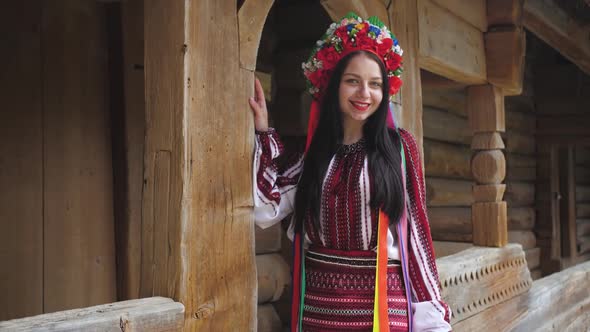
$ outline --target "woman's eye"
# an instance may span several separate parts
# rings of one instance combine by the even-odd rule
[[[356,84],[358,83],[358,80],[354,79],[349,79],[348,78],[347,83],[351,83]]]
[[[371,85],[376,87],[380,87],[383,85],[379,82],[371,82]]]

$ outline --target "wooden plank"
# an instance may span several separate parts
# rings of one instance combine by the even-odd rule
[[[281,331],[282,325],[281,321],[277,312],[272,304],[266,304],[262,305],[259,305],[257,311],[257,332],[272,332]]]
[[[452,206],[459,207],[461,206],[465,207],[470,206],[473,202],[473,196],[471,188],[473,184],[471,181],[455,180],[436,178],[426,178],[427,200],[427,206],[432,207]]]
[[[41,19],[41,2],[37,0],[18,1],[4,4],[0,13],[0,26],[6,50],[0,56],[4,68],[0,80],[0,87],[3,97],[3,109],[0,113],[0,192],[0,242],[2,246],[0,257],[0,321],[43,313],[43,134],[42,83],[38,80],[42,70],[41,33],[39,26]]]
[[[464,145],[468,146],[471,141],[471,135],[468,123],[466,119],[452,114],[445,111],[424,106],[423,113],[424,137],[441,141]]]
[[[381,0],[366,0],[362,1],[356,0],[321,0],[322,5],[331,17],[333,21],[338,21],[344,17],[348,13],[352,11],[363,18],[367,18],[371,16],[376,16],[383,22],[389,22],[389,18],[386,7]]]
[[[240,67],[253,72],[256,68],[256,60],[263,28],[270,9],[274,2],[274,0],[246,0],[239,9],[238,14],[238,25],[240,45],[239,46]]]
[[[431,207],[428,211],[431,232],[433,240],[465,242],[471,242],[472,235],[471,210],[469,207],[449,207]]]
[[[147,298],[111,303],[107,304],[52,313],[8,321],[0,322],[0,330],[7,330],[16,332],[25,331],[61,331],[65,332],[84,331],[181,331],[184,323],[184,305],[167,298],[157,297]]]
[[[508,230],[533,230],[535,223],[535,209],[531,207],[516,208],[508,207]]]
[[[471,1],[453,0],[434,0],[435,3],[444,8],[481,31],[485,32],[488,26],[486,14],[486,1],[482,0]]]
[[[536,238],[535,234],[531,231],[524,231],[516,230],[512,231],[508,231],[508,243],[516,243],[521,245],[525,250],[530,249],[536,247]]]
[[[541,249],[537,247],[538,248],[533,248],[525,250],[526,259],[528,267],[531,271],[540,267],[540,257]]]
[[[471,150],[466,147],[434,141],[425,138],[424,145],[424,151],[425,173],[427,177],[439,177],[463,179],[467,180],[471,179],[471,169],[470,164],[471,160]]]
[[[474,331],[480,329],[483,323],[490,331],[566,331],[573,324],[577,324],[581,320],[590,321],[590,262],[544,277],[534,282],[528,291],[458,323],[454,324],[454,331]],[[563,308],[559,314],[555,314],[555,308]],[[573,329],[570,331],[580,331],[580,329]]]
[[[433,241],[434,249],[437,259],[458,253],[468,249],[473,248],[473,243],[460,242],[440,241]]]
[[[431,0],[418,0],[419,46],[419,61],[421,68],[450,79],[467,84],[486,84],[485,52],[482,32],[478,29],[454,15],[450,12],[436,4]]]
[[[469,120],[472,133],[487,132],[505,132],[505,126],[504,96],[499,88],[492,85],[488,85],[471,86],[467,89]]]
[[[520,26],[522,21],[522,9],[524,0],[495,0],[486,2],[487,8],[487,20],[490,27],[498,25],[503,26],[509,25]]]
[[[44,109],[44,283],[44,313],[111,302],[116,301],[116,285],[113,207],[113,187],[109,114],[106,12],[97,2],[67,0],[43,6],[43,29],[42,44],[44,59],[42,79],[44,87],[43,101]]]
[[[125,159],[126,175],[125,181],[126,189],[124,220],[116,230],[118,240],[117,253],[119,264],[117,271],[118,300],[139,298],[141,266],[141,236],[143,173],[145,126],[145,105],[144,58],[143,0],[130,0],[121,2],[123,39],[123,44],[125,111],[124,119],[125,125],[125,140],[124,144],[126,153]]]
[[[401,108],[396,110],[396,117],[401,127],[405,128],[412,133],[421,152],[422,158],[423,134],[423,113],[421,80],[418,56],[419,49],[418,12],[416,1],[410,0],[400,0],[398,1],[392,1],[387,8],[389,20],[383,22],[389,22],[389,26],[396,36],[404,51],[404,58],[403,62],[404,74],[404,83],[401,88],[401,92],[399,96],[401,99]]]
[[[505,199],[510,207],[522,207],[533,206],[535,202],[535,184],[513,182],[508,183],[505,195]]]
[[[475,247],[447,257],[436,259],[441,283],[441,295],[450,307],[453,314],[451,320],[453,324],[473,316],[504,301],[524,293],[531,287],[532,283],[525,259],[525,254],[519,246],[513,245],[508,245],[503,248],[489,248]]]
[[[290,269],[288,265],[280,254],[265,254],[256,256],[256,261],[258,284],[258,304],[277,301],[285,291],[287,291],[291,281]]]
[[[501,88],[505,95],[521,95],[523,88],[523,84],[525,64],[525,31],[520,27],[511,26],[500,30],[490,31],[484,34],[484,38],[486,53],[487,78],[490,83]]]
[[[529,30],[556,50],[586,73],[590,75],[590,42],[588,42],[588,34],[590,30],[590,26],[585,26],[571,17],[553,2],[542,0],[527,0],[524,5],[523,12],[523,25]]]
[[[433,89],[425,89],[423,83],[422,101],[424,105],[433,108],[444,110],[455,115],[465,118],[467,117],[466,96],[463,91],[444,91]]]
[[[477,202],[472,205],[473,242],[475,245],[499,247],[505,246],[508,240],[507,233],[507,206],[506,202],[501,201],[499,202]]]
[[[523,112],[511,110],[506,110],[506,127],[507,131],[516,131],[521,133],[532,134],[536,133],[536,116],[528,112]]]

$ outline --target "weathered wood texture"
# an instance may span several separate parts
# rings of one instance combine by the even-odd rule
[[[523,25],[529,30],[580,68],[585,73],[590,74],[590,44],[588,41],[588,35],[590,27],[583,25],[575,20],[554,3],[550,1],[540,0],[528,0],[524,2],[523,15]]]
[[[487,150],[476,153],[472,160],[472,171],[474,179],[481,184],[498,184],[504,180],[506,171],[505,168],[505,161],[504,154],[501,150],[498,149],[494,150]]]
[[[535,202],[535,185],[533,184],[517,182],[507,183],[507,187],[505,195],[505,199],[511,207],[520,207],[533,206]]]
[[[404,83],[401,88],[399,95],[401,99],[401,106],[397,113],[397,118],[400,126],[410,131],[413,135],[419,148],[423,146],[423,113],[421,80],[418,56],[419,48],[419,41],[418,20],[419,14],[416,2],[412,0],[401,0],[397,1],[392,1],[388,7],[388,18],[389,26],[396,36],[404,51]]]
[[[532,249],[527,249],[525,250],[527,265],[529,269],[531,271],[538,268],[540,265],[540,255],[541,253],[540,248],[530,248]]]
[[[509,153],[506,156],[506,162],[507,166],[506,177],[507,182],[534,182],[536,179],[536,159],[532,156],[528,156]]]
[[[471,84],[486,84],[486,65],[484,44],[482,31],[456,16],[451,12],[430,0],[418,0],[419,43],[419,61],[421,68],[456,81]]]
[[[497,202],[475,202],[472,206],[473,241],[473,243],[479,245],[500,247],[505,245],[508,241],[507,228],[507,204],[503,201]]]
[[[471,151],[466,147],[433,141],[434,140],[424,139],[424,154],[425,172],[427,177],[438,177],[453,178],[469,180],[472,178],[471,174],[470,161]]]
[[[497,25],[502,26],[511,25],[520,26],[522,19],[522,6],[525,0],[495,0],[491,1],[486,1],[487,9],[487,20],[490,27]]]
[[[423,104],[432,108],[443,109],[451,113],[465,118],[467,117],[466,96],[464,90],[458,91],[447,91],[436,88],[428,88],[427,82],[424,82],[424,74],[422,80],[423,84],[422,86]],[[424,73],[429,73],[425,71],[421,71]]]
[[[119,261],[117,284],[119,300],[139,298],[141,263],[141,238],[143,173],[144,161],[145,119],[144,53],[143,0],[129,0],[121,3],[122,16],[124,76],[125,110],[125,146],[126,156],[125,160],[126,174],[125,184],[126,190],[124,218],[116,231],[119,243],[117,247],[117,256]]]
[[[253,124],[250,113],[235,111],[247,109],[247,99],[253,92],[254,71],[240,67],[239,57],[219,57],[220,54],[239,54],[239,33],[235,2],[227,1],[205,2],[168,2],[151,0],[145,2],[145,27],[147,117],[144,196],[143,203],[144,219],[142,251],[142,294],[166,294],[182,302],[186,308],[185,330],[216,330],[255,329],[257,293],[254,254],[254,228],[251,222],[251,177],[251,159]],[[213,25],[202,17],[215,17],[218,24]],[[219,91],[235,91],[230,94],[220,94]],[[221,69],[227,74],[218,75]],[[265,23],[260,19],[257,24]]]
[[[516,230],[512,231],[508,231],[508,243],[516,243],[521,245],[525,250],[529,249],[533,249],[536,245],[536,239],[535,234],[531,231],[523,231]]]
[[[504,143],[501,136],[498,132],[480,132],[473,135],[473,138],[471,144],[471,150],[487,150],[504,149],[505,147]]]
[[[452,180],[437,178],[426,178],[427,204],[429,207],[444,206],[470,206],[473,202],[473,195],[471,189],[473,183],[470,181],[456,180]]]
[[[424,137],[437,140],[469,146],[471,135],[468,123],[466,119],[445,111],[428,107],[424,107],[423,113]]]
[[[535,281],[527,292],[496,305],[476,315],[453,325],[454,331],[472,331],[481,330],[482,325],[491,331],[583,331],[590,326],[590,261]],[[556,308],[560,308],[556,314]]]
[[[281,240],[283,231],[279,222],[275,225],[265,229],[255,226],[255,250],[256,254],[264,254],[276,252],[280,251],[281,245]]]
[[[455,254],[474,247],[472,243],[464,242],[440,241],[433,241],[434,248],[437,259],[443,257]]]
[[[43,84],[39,81],[42,68],[41,33],[40,26],[42,11],[40,0],[28,0],[3,4],[0,14],[0,34],[4,43],[5,51],[0,53],[0,59],[4,67],[0,80],[0,87],[2,91],[3,109],[0,113],[0,193],[0,266],[0,320],[36,315],[43,312],[43,122],[42,90]]]
[[[243,3],[238,13],[239,49],[240,67],[252,71],[256,70],[257,57],[261,36],[265,21],[270,9],[274,2],[274,0],[248,0]]]
[[[288,288],[291,282],[290,270],[288,265],[280,254],[267,254],[263,255],[257,255],[256,260],[258,283],[258,303],[272,302],[277,301]]]
[[[494,85],[500,87],[505,95],[518,95],[522,93],[525,64],[525,31],[520,27],[512,27],[497,31],[489,31],[484,36],[486,52],[487,77],[489,82]]]
[[[524,230],[533,229],[535,224],[535,209],[532,207],[516,208],[508,207],[508,224],[509,230]]]
[[[112,302],[116,300],[116,288],[111,146],[108,86],[108,61],[105,11],[101,5],[93,1],[64,0],[45,4],[43,8],[43,35],[42,39],[43,57],[44,153],[44,273],[44,312],[49,312]]]
[[[429,221],[433,240],[447,241],[470,242],[472,238],[471,209],[468,207],[432,207],[428,209]]]
[[[274,332],[281,331],[282,327],[281,319],[278,314],[273,305],[269,304],[265,304],[263,305],[259,305],[257,311],[257,332]]]
[[[442,295],[453,312],[451,321],[455,323],[473,316],[488,308],[492,307],[502,302],[526,292],[531,286],[532,282],[525,258],[525,254],[520,246],[511,244],[503,248],[491,248],[475,247],[447,257],[437,259],[437,263],[441,284]]]
[[[505,132],[505,126],[504,96],[499,88],[488,84],[489,85],[470,86],[468,89],[468,104],[469,118],[471,129],[474,133],[485,132]]]
[[[486,1],[482,0],[478,0],[466,2],[461,0],[432,0],[440,6],[447,9],[449,11],[483,32],[486,31],[488,26],[486,14]]]
[[[90,307],[58,312],[19,319],[0,322],[0,330],[18,332],[23,331],[58,331],[62,332],[87,331],[176,331],[181,331],[184,323],[184,309],[183,305],[168,298],[158,297],[133,300],[112,303]]]

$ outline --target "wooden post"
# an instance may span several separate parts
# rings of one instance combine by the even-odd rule
[[[504,246],[507,242],[507,205],[502,199],[505,189],[505,185],[501,184],[505,176],[505,160],[502,150],[504,146],[499,133],[505,131],[504,98],[499,88],[489,85],[468,87],[468,110],[473,137],[472,148],[475,152],[472,162],[472,173],[477,183],[473,189],[475,201],[472,206],[473,238],[473,244],[484,246]]]
[[[146,135],[142,238],[142,267],[140,285],[141,296],[164,295],[184,303],[185,309],[185,331],[213,331],[256,330],[256,314],[257,292],[254,256],[254,227],[252,221],[252,178],[253,123],[247,100],[253,93],[255,58],[260,33],[272,1],[247,0],[240,8],[241,14],[236,12],[236,2],[230,0],[189,2],[147,0],[145,4]]]

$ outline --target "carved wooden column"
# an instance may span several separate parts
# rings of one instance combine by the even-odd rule
[[[505,131],[504,97],[500,89],[492,85],[482,85],[468,87],[468,108],[471,128],[473,133],[472,149],[475,151],[472,160],[472,172],[476,184],[473,188],[474,202],[472,206],[473,244],[484,246],[504,246],[507,242],[507,207],[506,202],[502,200],[506,186],[502,183],[506,173],[505,167],[504,146],[500,133]]]

